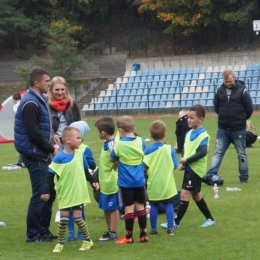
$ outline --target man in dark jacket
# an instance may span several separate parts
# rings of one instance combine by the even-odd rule
[[[214,105],[215,111],[218,115],[218,128],[216,138],[216,143],[215,152],[212,158],[211,164],[207,174],[204,178],[205,182],[212,179],[212,177],[216,177],[221,163],[225,153],[231,143],[235,145],[238,157],[240,183],[247,183],[249,175],[248,172],[248,163],[246,151],[246,120],[249,119],[253,111],[253,106],[251,97],[245,86],[244,82],[237,80],[236,79],[232,70],[225,70],[223,73],[223,80],[224,82],[217,90],[214,97]]]
[[[15,126],[14,130],[15,134],[15,146],[17,150],[22,156],[23,161],[28,169],[31,183],[32,193],[27,214],[27,221],[26,242],[49,242],[57,237],[52,234],[49,229],[51,217],[53,200],[55,200],[54,186],[51,198],[48,202],[41,201],[41,196],[46,175],[48,171],[48,166],[51,161],[51,154],[55,155],[59,152],[59,148],[54,148],[51,144],[52,130],[52,126],[50,114],[48,106],[46,103],[46,96],[42,94],[47,93],[50,82],[49,73],[42,69],[33,69],[29,75],[29,80],[31,87],[28,92],[23,97],[18,108],[15,119]]]

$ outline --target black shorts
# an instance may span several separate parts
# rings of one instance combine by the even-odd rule
[[[185,171],[183,180],[182,189],[195,192],[197,193],[201,191],[201,186],[202,180],[200,176],[195,173],[196,172],[192,171],[193,170],[187,172]]]
[[[132,188],[128,188],[120,187],[120,191],[122,198],[124,208],[126,206],[128,206],[133,205],[135,201],[136,202],[141,204],[145,204],[145,190],[143,185],[142,187]]]

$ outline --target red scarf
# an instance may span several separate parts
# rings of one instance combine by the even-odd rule
[[[59,111],[64,111],[66,109],[67,103],[68,103],[66,99],[61,99],[63,100],[53,100],[51,105],[55,110],[61,112]]]

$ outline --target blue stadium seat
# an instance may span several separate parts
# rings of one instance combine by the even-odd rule
[[[185,87],[189,87],[190,85],[190,80],[185,80],[183,86]]]
[[[152,104],[152,108],[159,108],[159,102],[158,101],[154,101]]]
[[[107,108],[108,104],[104,103],[102,103],[101,109],[103,110],[107,110]]]
[[[161,71],[161,75],[167,75],[168,73],[166,69],[164,69]]]
[[[103,101],[103,103],[109,103],[109,97],[105,97]]]
[[[212,84],[211,83],[210,79],[205,79],[204,82],[204,86],[208,86]]]
[[[259,105],[260,103],[260,97],[257,97],[256,99],[256,103],[254,103]]]
[[[182,93],[181,96],[181,100],[186,100],[187,98],[187,94],[186,93]]]
[[[146,102],[147,100],[147,95],[143,95],[142,97],[141,95],[141,102]]]
[[[135,79],[135,77],[130,77],[128,81],[128,83],[134,83]]]
[[[136,74],[136,76],[141,77],[143,75],[142,70],[138,70]]]
[[[135,98],[135,102],[140,102],[141,100],[141,96],[136,96]]]
[[[255,84],[251,84],[250,90],[257,90],[258,88],[258,84],[254,83]]]
[[[149,74],[148,70],[144,70],[146,71],[143,71],[143,76],[148,76]]]
[[[150,91],[150,95],[153,94],[157,93],[156,92],[156,88],[151,88]]]
[[[151,101],[155,101],[154,100],[155,95],[149,95],[148,98],[149,98],[149,102]]]
[[[205,99],[201,99],[199,102],[199,104],[201,104],[203,106],[207,105],[206,104],[206,100]]]
[[[178,81],[179,79],[179,75],[173,75],[173,79],[171,80],[175,81]]]
[[[161,94],[161,101],[166,101],[167,99],[167,95],[163,94],[162,96]]]
[[[169,94],[168,96],[167,94],[167,99],[168,101],[172,101],[174,97],[173,98],[173,94]]]
[[[253,98],[257,97],[256,96],[256,91],[250,91],[250,96]]]
[[[198,67],[194,68],[193,73],[194,74],[199,74],[200,73],[200,69],[201,68]]]
[[[219,77],[218,73],[216,72],[215,71],[212,75],[213,80],[214,79],[218,79]],[[207,75],[206,73],[206,77],[207,79]]]
[[[120,89],[126,89],[126,85],[127,84],[123,83],[120,85]]]
[[[129,100],[127,101],[131,102],[134,102],[135,96],[131,96],[133,95],[129,96]]]
[[[131,95],[135,96],[137,93],[137,89],[132,89],[131,91]]]
[[[163,90],[162,94],[168,94],[169,92],[169,88],[164,87]]]
[[[158,84],[157,88],[164,88],[164,82],[160,81]]]
[[[211,73],[206,73],[205,79],[211,79],[212,77]]]
[[[124,90],[119,89],[118,93],[116,94],[119,96],[124,96]]]
[[[164,87],[165,88],[170,88],[171,86],[171,82],[167,81],[166,80]]]
[[[217,84],[217,86],[221,86],[223,83],[223,79],[218,79]]]
[[[161,75],[161,71],[160,70],[156,70],[155,73],[155,75]]]
[[[187,69],[186,68],[182,68],[180,74],[186,74],[187,73]]]
[[[121,103],[119,107],[119,109],[126,109],[126,103]]]
[[[126,89],[127,88],[128,89],[132,89],[133,84],[131,83],[127,83]]]
[[[141,82],[140,84],[139,82],[139,88],[142,89],[146,88],[146,83],[145,82]]]
[[[239,71],[239,73],[238,77],[241,78],[241,77],[245,77],[245,73],[246,75],[245,71]]]
[[[253,77],[251,83],[257,83],[258,85],[259,82],[258,77]]]
[[[109,102],[110,103],[114,103],[115,101],[115,96],[111,96]]]
[[[154,76],[155,74],[154,70],[150,70],[149,73],[149,75]]]
[[[181,74],[179,78],[179,82],[181,79],[182,81],[185,80],[185,75],[183,74]]]
[[[147,81],[146,76],[142,76],[140,82],[146,82]]]
[[[207,93],[203,92],[201,95],[201,99],[207,99]]]
[[[164,88],[157,88],[156,93],[156,94],[160,95],[158,94],[162,94],[162,89]]]
[[[166,75],[161,75],[160,77],[160,81],[166,81]]]
[[[186,101],[185,100],[181,100],[180,104],[182,108],[183,107],[186,107]]]
[[[169,69],[167,74],[169,75],[173,75],[174,74],[174,70],[173,69]]]
[[[134,104],[133,102],[133,109],[138,109],[139,107],[139,102],[135,102]]]
[[[166,103],[163,101],[162,100],[159,104],[159,108],[165,108]]]
[[[123,96],[122,102],[128,102],[129,101],[129,97],[127,96]]]
[[[153,82],[159,82],[160,80],[160,76],[159,75],[155,75],[153,80],[155,81]]]
[[[139,77],[135,77],[135,78],[134,82],[139,83],[141,82],[141,78]]]
[[[123,96],[117,96],[116,98],[116,102],[119,102],[117,103],[122,102],[122,100]]]
[[[153,76],[149,75],[147,79],[147,82],[153,82]]]
[[[253,64],[253,69],[256,70],[260,70],[260,65],[259,64],[255,64],[254,66]]]
[[[193,72],[193,68],[188,68],[187,73],[188,74],[192,74]]]
[[[151,88],[157,88],[158,84],[158,82],[152,82]]]
[[[171,86],[171,88],[176,88],[177,86],[178,81],[172,81]]]
[[[179,101],[173,101],[172,107],[179,107]]]
[[[253,73],[253,77],[258,77],[259,75],[259,70],[254,70]]]
[[[130,101],[129,103],[128,101],[126,109],[133,109],[133,105]]]
[[[192,80],[197,80],[199,78],[199,74],[197,73],[193,73],[192,78]]]
[[[196,100],[200,99],[200,93],[195,93],[194,98],[194,100]]]
[[[208,95],[208,99],[212,99],[212,101],[214,97],[214,93],[213,92],[209,92]]]
[[[110,110],[114,110],[114,104],[113,103],[109,103],[107,109]]]
[[[247,65],[247,70],[250,71],[248,70],[253,70],[254,69],[252,64],[248,64],[250,65]]]
[[[176,88],[171,87],[169,90],[169,94],[175,94],[176,90],[175,92]]]
[[[133,83],[132,88],[133,89],[138,89],[139,87],[139,83]]]
[[[207,70],[206,67],[201,67],[200,69],[200,73],[206,73]]]
[[[199,81],[198,79],[197,86],[203,86],[204,84],[204,82],[201,78]]]
[[[194,101],[188,100],[186,103],[186,107],[191,107],[193,102]]]
[[[180,69],[178,68],[174,70],[174,74],[180,74]]]
[[[253,75],[253,71],[251,70],[247,71],[246,72],[246,77],[252,77]]]
[[[155,101],[160,101],[160,97],[161,99],[160,95],[155,95],[154,100]]]
[[[207,100],[206,105],[207,106],[213,106],[213,101],[211,100]]]
[[[234,75],[237,79],[239,75],[239,72],[238,71],[234,71]]]
[[[173,78],[171,74],[169,75],[167,75],[166,80],[167,81],[172,81]]]
[[[194,99],[194,95],[191,93],[189,93],[187,97],[187,100],[191,100]]]
[[[185,80],[186,79],[187,80],[191,80],[192,78],[192,74],[186,74]]]
[[[140,109],[144,109],[147,108],[147,103],[145,102],[141,102],[139,107]]]
[[[143,89],[138,89],[137,91],[137,95],[143,95]]]

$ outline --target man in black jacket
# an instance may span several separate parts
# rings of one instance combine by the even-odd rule
[[[248,172],[248,163],[246,151],[246,120],[249,119],[253,111],[253,106],[251,97],[245,86],[244,82],[240,81],[236,79],[232,70],[226,70],[222,73],[224,82],[216,91],[214,98],[214,107],[215,111],[218,115],[218,128],[216,138],[216,143],[215,152],[212,158],[211,164],[207,174],[204,178],[205,183],[212,185],[217,178],[217,173],[225,153],[231,143],[234,144],[238,156],[239,170],[240,176],[239,174],[240,183],[247,183],[249,175]]]

